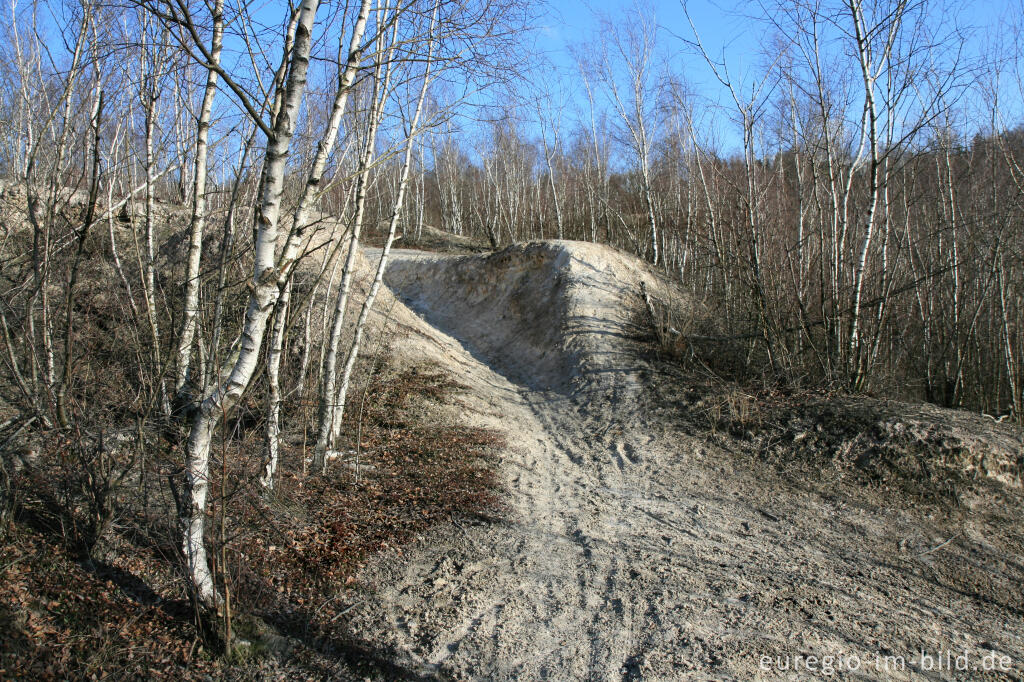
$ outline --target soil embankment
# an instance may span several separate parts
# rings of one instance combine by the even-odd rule
[[[353,603],[349,626],[357,637],[380,644],[409,675],[463,679],[806,679],[825,675],[825,664],[844,676],[873,679],[946,679],[957,673],[929,671],[920,654],[967,656],[971,679],[1020,679],[1024,657],[1024,542],[1018,489],[988,480],[961,492],[954,507],[905,499],[884,489],[865,490],[855,477],[834,476],[805,486],[745,452],[673,420],[671,411],[654,404],[649,386],[666,380],[644,357],[637,312],[642,310],[639,282],[659,293],[658,279],[639,261],[606,247],[569,241],[519,245],[488,256],[442,256],[412,252],[396,252],[385,281],[420,318],[402,312],[400,321],[408,333],[404,353],[427,353],[468,387],[455,410],[463,420],[506,432],[509,445],[500,466],[509,508],[506,521],[442,528],[374,564],[360,576],[370,595]],[[990,673],[981,669],[985,661],[1012,661],[1012,669]]]

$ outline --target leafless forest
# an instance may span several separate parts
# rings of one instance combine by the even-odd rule
[[[364,411],[380,344],[369,323],[392,246],[414,247],[444,234],[484,251],[532,240],[561,239],[602,243],[639,256],[687,291],[709,316],[670,319],[665,331],[679,356],[729,381],[929,402],[1019,422],[1024,412],[1024,65],[1013,11],[991,35],[946,21],[943,7],[927,0],[770,1],[751,8],[762,31],[742,72],[709,48],[683,4],[673,10],[690,31],[666,32],[651,9],[640,4],[605,17],[597,35],[582,37],[570,71],[555,79],[535,33],[551,16],[547,9],[513,0],[304,0],[287,5],[159,0],[7,3],[0,52],[0,434],[4,447],[22,443],[23,466],[5,458],[0,488],[5,524],[29,504],[18,486],[45,460],[54,467],[51,524],[61,526],[84,561],[101,560],[105,537],[124,523],[123,488],[164,490],[165,508],[145,511],[146,524],[163,514],[197,609],[231,618],[230,535],[224,522],[231,478],[226,447],[233,442],[259,463],[237,487],[258,500],[273,494],[284,474],[319,477],[350,448],[348,414]],[[288,460],[281,455],[286,432],[302,434],[302,455]],[[359,275],[363,244],[374,248],[366,278]],[[690,77],[703,72],[716,100]]]

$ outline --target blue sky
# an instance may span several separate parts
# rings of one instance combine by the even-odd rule
[[[686,6],[709,51],[725,54],[742,69],[744,59],[750,59],[753,51],[760,46],[761,34],[758,25],[748,17],[757,12],[757,2],[717,2],[710,0],[687,0]],[[625,0],[552,1],[544,19],[542,46],[562,66],[569,65],[568,48],[586,41],[596,32],[599,15],[618,16],[635,3]],[[1001,26],[1001,20],[1020,9],[1022,3],[1009,0],[980,0],[975,2],[955,1],[944,2],[943,22],[949,24],[955,21],[961,27],[973,29],[978,46]],[[660,40],[666,44],[673,42],[673,35],[688,37],[692,35],[679,0],[647,0],[641,4],[652,9],[662,32]]]
[[[755,76],[764,60],[762,50],[766,43],[764,24],[750,17],[759,11],[759,2],[717,2],[710,0],[688,0],[687,8],[705,46],[714,58],[724,58],[733,77],[738,80]],[[578,2],[552,2],[544,16],[537,46],[546,54],[563,81],[563,88],[573,92],[578,105],[580,98],[576,65],[571,53],[574,48],[586,51],[591,42],[600,39],[598,17],[604,15],[613,19],[624,16],[624,11],[634,4],[625,0],[583,0]],[[679,0],[642,0],[644,6],[653,12],[659,28],[658,47],[672,70],[682,75],[695,93],[707,104],[729,105],[731,100],[701,58],[690,51],[682,40],[693,36]],[[985,0],[978,2],[959,0],[942,0],[934,4],[935,14],[929,18],[945,30],[960,28],[969,39],[964,43],[963,57],[968,60],[980,57],[998,39],[1008,40],[1005,19],[1021,15],[1021,0]],[[1016,114],[1021,112],[1019,91],[1014,87],[1002,95],[1003,103]],[[732,147],[737,141],[736,133],[723,124],[718,136],[726,147]]]

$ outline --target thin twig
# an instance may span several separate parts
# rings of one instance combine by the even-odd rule
[[[962,534],[962,532],[958,532],[945,541],[938,545],[930,549],[919,554],[918,556],[924,556],[931,553],[936,551],[947,545]]]

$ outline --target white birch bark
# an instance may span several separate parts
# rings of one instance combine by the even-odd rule
[[[331,113],[325,133],[319,143],[312,167],[293,217],[292,227],[283,251],[279,267],[279,286],[283,288],[301,254],[309,222],[309,212],[324,173],[329,155],[335,145],[341,122],[354,81],[363,57],[362,41],[373,0],[362,0],[359,13],[353,28],[346,61],[332,105]]]
[[[305,384],[308,371],[312,339],[312,312],[315,299],[315,288],[305,309],[303,328],[303,347],[300,362],[299,374],[295,389],[295,392],[301,395],[305,389]]]
[[[145,41],[143,47],[143,81],[144,85],[142,93],[145,120],[144,145],[145,194],[143,291],[152,339],[151,357],[153,388],[160,401],[161,408],[165,415],[170,413],[170,406],[162,374],[161,346],[162,342],[156,298],[155,235],[155,183],[157,179],[154,145],[158,102],[160,97],[159,84],[163,77],[165,55],[163,45],[153,45],[152,62],[145,54]],[[166,30],[160,41],[165,42]]]
[[[337,355],[355,268],[355,263],[365,212],[367,190],[373,169],[372,163],[376,142],[376,137],[389,87],[391,65],[389,61],[386,66],[380,63],[376,66],[369,124],[364,147],[360,157],[353,220],[340,287],[336,300],[330,337],[322,371],[322,388],[319,415],[318,436],[314,454],[314,467],[322,471],[326,468],[327,452],[334,442],[340,428],[340,421],[335,404]],[[380,61],[388,61],[385,53]]]
[[[652,183],[650,161],[652,142],[649,130],[648,99],[650,95],[648,82],[654,47],[654,25],[650,16],[638,13],[635,25],[627,26],[623,31],[613,30],[612,34],[618,54],[613,58],[606,53],[602,54],[602,77],[608,90],[609,97],[629,136],[631,146],[640,170],[642,189],[650,235],[651,261],[656,266],[659,262],[659,242]],[[625,66],[629,84],[631,101],[627,101],[622,97],[616,78],[615,64],[621,58]]]
[[[240,206],[248,203],[250,189],[244,179],[249,156],[254,146],[260,128],[254,125],[237,157],[235,175],[226,211],[219,257],[216,293],[214,299],[213,312],[209,344],[205,359],[202,363],[202,372],[199,395],[205,397],[216,373],[222,370],[218,365],[222,358],[220,352],[223,329],[224,306],[227,287],[227,272],[234,253],[237,214]],[[256,186],[252,203],[255,203],[255,195],[260,188]]]
[[[184,390],[189,374],[193,341],[195,333],[199,302],[201,257],[206,218],[206,193],[208,142],[212,109],[217,87],[218,75],[216,68],[209,68],[199,115],[195,147],[196,151],[189,249],[187,259],[185,298],[182,323],[177,350],[176,363],[175,394],[180,396]],[[215,0],[213,11],[213,32],[210,51],[213,66],[219,65],[223,36],[223,22],[224,0]]]
[[[424,146],[421,144],[419,148],[419,159],[415,191],[416,198],[415,207],[415,212],[416,218],[415,229],[416,241],[422,240],[422,230],[425,218],[426,194],[426,176],[425,155]]]
[[[315,449],[314,466],[322,471],[326,466],[326,454],[336,438],[340,422],[336,416],[337,407],[335,401],[337,357],[355,266],[355,260],[359,247],[359,240],[365,213],[366,193],[372,169],[370,163],[374,146],[377,124],[373,122],[364,154],[360,162],[361,170],[357,183],[355,212],[339,289],[334,310],[330,339],[328,343],[322,374],[322,385],[321,404],[317,443]]]
[[[188,442],[186,466],[187,500],[184,523],[183,548],[189,574],[199,600],[209,606],[219,601],[207,558],[204,534],[209,481],[209,457],[213,433],[224,413],[236,403],[249,383],[255,371],[267,322],[280,293],[276,258],[281,200],[288,154],[305,87],[312,41],[312,30],[320,0],[303,0],[300,7],[291,59],[291,66],[285,86],[282,111],[277,117],[268,140],[260,201],[257,212],[254,270],[238,355],[227,378],[211,391],[199,406]]]
[[[404,198],[407,190],[414,145],[414,138],[418,132],[419,124],[429,83],[434,44],[432,39],[427,54],[424,76],[415,111],[407,134],[400,180],[389,222],[388,234],[378,264],[373,282],[360,310],[360,314],[355,326],[353,338],[347,355],[339,388],[334,403],[336,426],[333,435],[336,437],[344,410],[353,370],[359,351],[367,320],[382,282],[388,259],[402,212]],[[436,4],[431,24],[431,36],[436,20]]]
[[[294,214],[292,227],[285,245],[278,269],[278,285],[283,291],[278,310],[278,319],[274,329],[268,362],[269,395],[267,440],[264,470],[261,481],[265,487],[271,488],[278,457],[280,429],[279,425],[280,405],[279,366],[286,320],[291,278],[294,266],[301,254],[309,221],[309,211],[325,170],[328,157],[335,144],[341,121],[354,80],[362,58],[362,40],[373,0],[362,0],[360,12],[354,24],[345,66],[340,78],[326,132],[320,141],[311,171]]]
[[[869,184],[869,196],[864,234],[854,267],[854,285],[849,342],[847,354],[851,381],[854,389],[859,389],[863,378],[860,365],[861,346],[860,331],[862,293],[869,252],[873,239],[879,195],[879,137],[877,127],[879,116],[875,94],[875,84],[878,76],[872,63],[872,50],[862,7],[858,1],[850,0],[847,4],[853,24],[859,64],[863,81],[865,99],[863,116],[867,126],[866,135],[870,153]],[[885,69],[888,52],[886,48],[879,71]]]
[[[559,194],[556,183],[554,159],[559,143],[559,131],[557,123],[552,122],[554,140],[550,146],[548,142],[545,123],[541,119],[541,136],[545,160],[548,172],[549,187],[551,192],[556,219],[557,239],[564,239],[564,229],[563,218]]]
[[[281,395],[280,384],[280,368],[284,338],[292,288],[292,283],[290,279],[278,301],[267,360],[268,395],[267,414],[266,447],[263,472],[259,480],[265,488],[272,489],[274,476],[278,462],[279,448]]]

